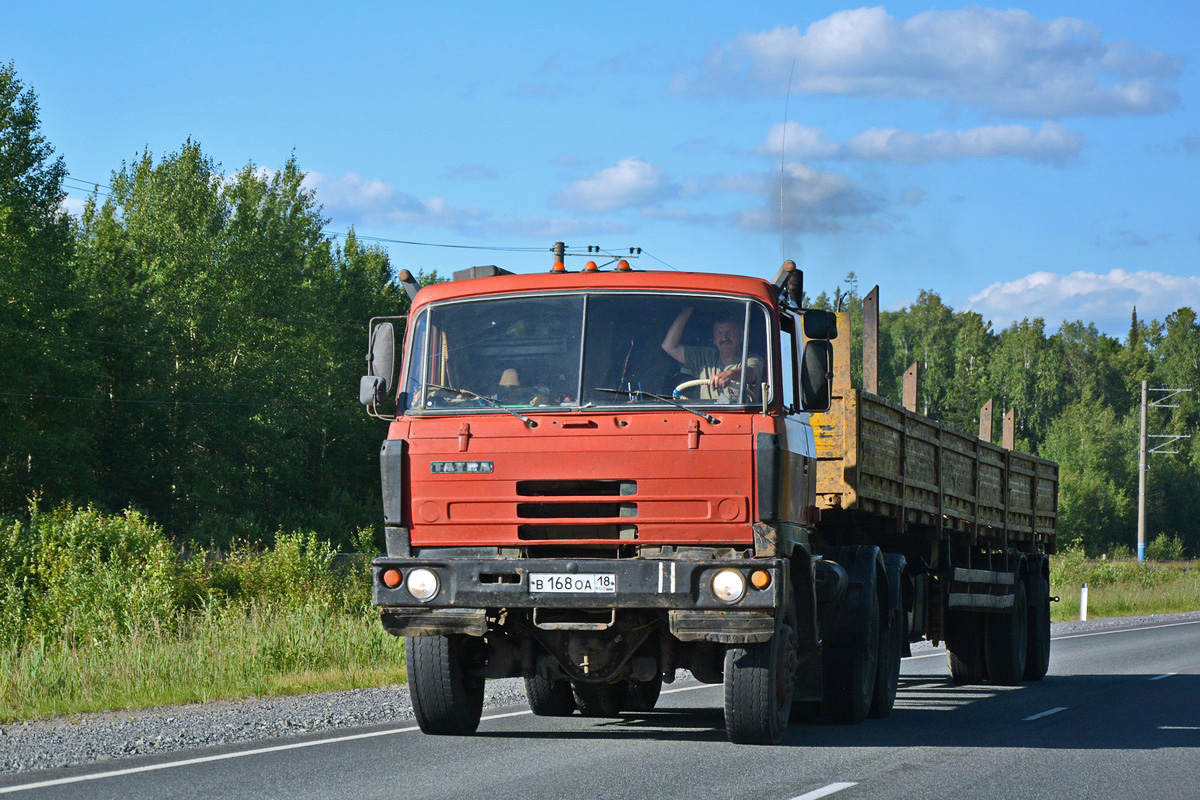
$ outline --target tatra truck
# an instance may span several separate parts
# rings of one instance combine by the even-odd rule
[[[534,715],[606,717],[651,710],[681,668],[702,683],[723,684],[725,729],[732,743],[778,744],[793,720],[853,724],[889,714],[896,699],[901,659],[920,638],[946,644],[950,678],[956,683],[1037,681],[1047,673],[1050,643],[1048,557],[1055,549],[1057,465],[987,441],[955,431],[895,401],[851,387],[848,314],[803,308],[802,273],[787,261],[773,280],[729,275],[635,270],[627,263],[568,271],[559,259],[547,273],[517,275],[493,266],[464,269],[451,281],[420,287],[402,272],[413,300],[408,317],[372,319],[360,401],[389,424],[380,454],[386,554],[372,561],[373,597],[387,632],[403,637],[415,719],[426,734],[464,735],[477,730],[488,678],[521,677]]]

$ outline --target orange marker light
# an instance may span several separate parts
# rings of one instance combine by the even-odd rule
[[[590,261],[585,264],[584,269],[585,272],[595,272],[599,270],[597,265],[594,261]]]
[[[554,263],[551,272],[566,272],[565,265],[563,262],[559,261]]]
[[[762,570],[756,570],[751,575],[751,584],[757,589],[761,590],[767,588],[771,582],[771,576],[769,572]]]
[[[630,264],[627,260],[622,259],[618,263],[616,267],[616,271],[621,272],[627,272],[632,271]]]
[[[400,571],[396,569],[387,569],[382,574],[381,579],[385,586],[393,589],[399,586],[402,581],[402,575]]]

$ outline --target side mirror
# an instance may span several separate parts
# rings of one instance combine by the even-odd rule
[[[837,331],[836,316],[833,312],[821,310],[808,310],[803,313],[803,329],[805,338],[812,340],[818,340],[827,341],[837,338]]]
[[[368,406],[380,405],[385,401],[394,384],[395,348],[395,331],[392,323],[384,321],[375,326],[371,333],[367,358],[367,375],[360,380],[360,402]]]
[[[800,379],[801,404],[804,411],[824,412],[829,410],[832,400],[831,390],[833,355],[833,347],[829,341],[808,341],[804,347]]]

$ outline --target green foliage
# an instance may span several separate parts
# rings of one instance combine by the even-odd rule
[[[1161,533],[1146,545],[1145,559],[1155,561],[1179,561],[1185,558],[1185,545],[1179,536],[1169,537],[1165,534]]]
[[[374,531],[363,527],[349,536],[361,552],[339,555],[328,541],[312,532],[277,532],[272,547],[241,544],[225,556],[203,550],[177,554],[161,529],[136,512],[110,516],[95,509],[64,506],[44,513],[36,503],[28,518],[7,522],[0,532],[0,721],[52,713],[129,707],[249,695],[371,685],[403,679],[403,655],[399,641],[384,632],[371,605],[369,561],[374,555]]]
[[[0,557],[0,594],[5,600],[0,622],[0,643],[45,639],[56,640],[69,634],[91,640],[106,634],[124,634],[148,620],[167,620],[173,616],[179,599],[175,555],[161,530],[136,511],[119,516],[106,516],[90,506],[82,510],[66,506],[47,513],[35,505],[27,522],[13,522],[5,531],[4,553]]]

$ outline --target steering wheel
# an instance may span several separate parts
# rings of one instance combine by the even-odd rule
[[[691,379],[683,382],[676,386],[672,393],[672,399],[683,399],[683,392],[689,389],[710,384],[710,379],[702,378],[700,379]]]

